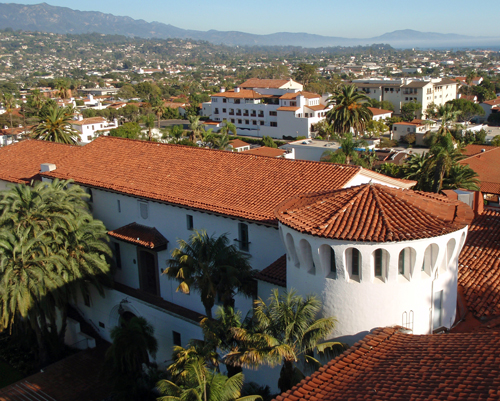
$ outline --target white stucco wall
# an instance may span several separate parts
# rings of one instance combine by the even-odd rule
[[[354,243],[326,239],[300,233],[288,227],[281,225],[287,248],[287,289],[295,288],[301,295],[316,294],[322,298],[324,316],[334,316],[338,322],[331,336],[351,343],[363,337],[367,331],[379,326],[405,325],[404,314],[410,315],[413,311],[413,334],[430,334],[433,309],[433,297],[436,292],[443,290],[442,325],[449,328],[454,323],[457,295],[458,256],[465,240],[467,228],[443,236],[421,240],[392,243]],[[405,248],[412,248],[415,252],[413,267],[409,267],[405,276],[398,274],[399,252]],[[382,279],[375,277],[373,253],[378,248],[387,251],[389,256],[385,266]],[[360,278],[350,276],[349,248],[357,248],[361,255]],[[427,247],[432,244],[436,244],[439,250],[431,270],[424,273],[421,269]],[[330,274],[329,246],[335,250],[337,272],[336,277]],[[454,240],[455,245],[451,254],[447,250],[448,243],[453,244]],[[312,261],[308,255],[307,242],[311,246]],[[311,273],[312,265],[315,273]]]

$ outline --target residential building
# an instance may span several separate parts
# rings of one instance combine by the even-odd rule
[[[113,123],[109,123],[105,118],[101,117],[82,118],[81,115],[79,120],[73,121],[71,123],[72,128],[79,132],[80,136],[79,141],[84,143],[88,143],[99,136],[108,134],[110,130],[118,127],[117,119],[115,119]]]
[[[388,110],[370,107],[367,108],[372,112],[373,117],[371,118],[375,121],[384,120],[387,118],[391,118],[393,113],[393,111],[392,110]]]
[[[259,155],[262,156],[282,158],[293,159],[294,154],[293,151],[289,151],[279,148],[274,148],[263,146],[244,151],[245,154]]]
[[[327,112],[332,107],[327,105],[327,97],[302,90],[302,85],[291,80],[250,79],[240,85],[233,90],[227,91],[222,89],[220,93],[213,95],[211,100],[212,110],[210,116],[211,120],[217,122],[229,121],[235,125],[239,135],[249,135],[259,137],[268,136],[281,139],[285,136],[295,137],[300,136],[310,137],[313,125],[324,119]]]
[[[250,150],[250,144],[247,143],[239,139],[235,139],[228,142],[233,151],[237,152],[241,152],[245,151]]]
[[[496,113],[500,112],[500,96],[495,99],[486,101],[484,101],[479,105],[482,107],[485,112],[484,116],[479,117],[479,120],[483,122],[488,120],[488,118],[492,113]]]
[[[392,79],[384,78],[382,79],[358,79],[353,81],[359,90],[363,91],[371,98],[381,101],[389,101],[395,106],[394,113],[401,114],[401,108],[405,103],[416,102],[422,104],[422,114],[432,102],[438,106],[446,103],[446,102],[457,98],[457,90],[458,82],[454,80],[445,78],[431,79],[418,79],[410,78]]]

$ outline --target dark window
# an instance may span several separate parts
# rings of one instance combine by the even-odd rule
[[[359,276],[360,253],[359,252],[357,249],[352,249],[352,253],[351,274],[354,276]]]
[[[93,194],[92,189],[88,188],[87,191],[88,195],[90,196],[88,200],[88,202],[92,203],[93,201]]]
[[[188,215],[186,216],[187,224],[187,229],[189,230],[193,230],[194,225],[193,224],[193,217],[192,215]]]
[[[143,219],[147,219],[148,217],[148,203],[146,202],[139,202],[140,212],[140,214]]]
[[[270,111],[269,114],[271,116],[277,116],[277,112],[275,111]]]
[[[278,126],[277,122],[270,122],[270,126],[273,127],[277,127]]]
[[[174,345],[179,346],[181,346],[181,334],[175,331],[173,331],[173,341]]]
[[[117,200],[117,208],[119,213],[121,213],[121,204],[120,200]]]
[[[84,305],[88,307],[92,306],[91,305],[90,295],[88,293],[84,293],[83,296]]]
[[[330,273],[332,273],[336,274],[337,270],[336,265],[335,254],[335,250],[334,252],[333,248],[330,248]]]
[[[223,103],[227,103],[227,99],[225,98],[223,98]]]
[[[223,108],[222,111],[224,113],[226,113],[227,109],[226,111],[226,108]]]
[[[249,243],[248,225],[244,223],[239,223],[239,240],[238,238],[239,244],[239,249],[243,251],[249,251],[249,247],[250,241]]]
[[[249,120],[245,120],[245,124],[248,125],[250,124]]]
[[[405,275],[405,249],[404,249],[400,252],[399,257],[399,274]]]
[[[383,250],[382,249],[378,249],[376,250],[375,251],[375,276],[377,277],[381,277],[382,275],[383,254]]]
[[[156,255],[150,252],[139,250],[139,262],[140,284],[141,290],[150,294],[158,296],[158,281],[157,272]]]
[[[103,322],[99,321],[98,323],[99,327],[104,328],[105,328],[105,324]]]
[[[120,244],[118,243],[114,243],[115,258],[116,266],[117,268],[121,269],[122,267],[121,261],[121,257]]]

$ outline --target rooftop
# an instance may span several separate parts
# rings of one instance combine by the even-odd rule
[[[485,211],[474,219],[469,229],[467,240],[459,257],[459,269],[458,284],[462,287],[468,309],[477,317],[485,317],[500,316],[500,212],[492,211]]]
[[[469,165],[478,175],[477,179],[480,181],[480,189],[482,192],[500,195],[500,163],[498,162],[500,158],[500,147],[493,147],[481,146],[481,149],[485,149],[485,152],[480,152],[460,161],[461,164]],[[470,144],[466,149],[466,152],[476,151],[477,149],[473,148],[469,148]]]
[[[252,90],[246,89],[242,89],[238,92],[231,90],[214,94],[210,95],[213,97],[238,98],[253,99],[258,99],[263,97],[264,96]]]
[[[161,248],[165,249],[169,241],[155,228],[145,226],[134,222],[114,230],[108,232],[108,235],[123,241],[142,246],[150,249],[161,250]]]
[[[500,398],[500,348],[498,344],[500,337],[499,332],[446,334],[440,335],[418,335],[404,334],[400,327],[377,329],[336,358],[332,360],[290,390],[276,397],[275,401],[360,400],[374,399],[384,400],[491,400]]]
[[[354,241],[382,242],[403,241],[434,237],[456,231],[468,225],[473,219],[473,211],[465,203],[449,199],[444,196],[428,193],[397,189],[378,184],[364,184],[358,186],[313,194],[297,195],[281,203],[275,210],[275,214],[281,223],[303,233],[326,238]]]
[[[379,115],[380,115],[391,113],[395,113],[391,110],[379,109],[380,108],[367,107],[372,113],[374,116]]]
[[[264,146],[260,146],[262,147],[254,148],[243,152],[241,153],[256,155],[270,157],[279,157],[283,156],[286,152],[285,150],[277,148],[273,148]]]
[[[238,86],[242,88],[273,88],[277,89],[293,81],[290,79],[265,79],[251,78],[239,85]]]
[[[286,287],[286,255],[283,255],[270,265],[261,271],[256,274],[255,278],[259,280],[265,281],[282,287]]]
[[[41,163],[56,163],[56,170],[42,176],[64,179],[72,179],[82,185],[109,190],[142,198],[161,201],[204,211],[275,225],[274,209],[278,203],[298,193],[307,193],[341,188],[361,172],[371,172],[360,167],[271,157],[264,157],[251,154],[221,151],[185,146],[163,144],[112,137],[100,137],[82,147],[63,145],[43,141],[27,140],[0,149],[0,179],[12,182],[28,182],[39,173]]]

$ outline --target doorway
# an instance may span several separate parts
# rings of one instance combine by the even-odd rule
[[[139,268],[140,280],[140,284],[141,290],[155,296],[159,296],[159,284],[157,264],[157,257],[156,253],[143,250],[138,250]]]

